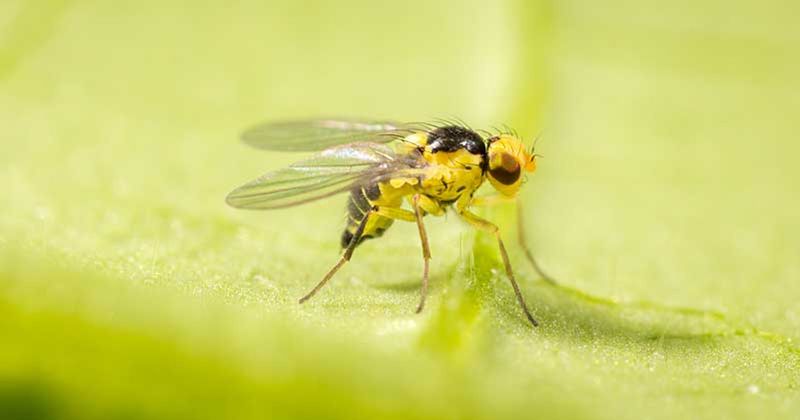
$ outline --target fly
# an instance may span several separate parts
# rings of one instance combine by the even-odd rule
[[[346,225],[340,239],[343,254],[311,291],[298,301],[303,303],[315,295],[352,256],[355,249],[365,240],[379,237],[397,220],[415,223],[421,240],[423,268],[420,300],[415,312],[422,312],[428,292],[429,261],[431,256],[423,218],[427,215],[442,216],[448,206],[469,225],[495,236],[507,275],[521,309],[532,325],[537,326],[517,283],[497,225],[473,213],[469,208],[517,198],[525,173],[535,172],[537,153],[527,148],[515,133],[509,132],[482,135],[460,122],[428,123],[399,123],[376,121],[337,120],[304,120],[263,124],[247,130],[242,137],[244,142],[256,148],[273,151],[301,151],[314,152],[313,156],[262,176],[232,191],[225,201],[233,207],[247,209],[274,209],[295,206],[342,193],[348,193]],[[475,193],[485,180],[498,192],[495,196],[475,197]],[[526,247],[520,226],[519,242],[535,269],[548,280]]]

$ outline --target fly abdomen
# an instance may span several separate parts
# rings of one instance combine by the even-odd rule
[[[380,199],[381,193],[378,184],[371,184],[366,186],[358,186],[352,189],[348,197],[347,208],[347,223],[344,231],[341,237],[341,247],[344,248],[351,242],[356,231],[373,206],[376,200]],[[360,244],[363,240],[381,236],[388,227],[392,224],[393,220],[373,213],[369,215],[370,220],[368,220],[362,235],[359,239],[357,245]]]

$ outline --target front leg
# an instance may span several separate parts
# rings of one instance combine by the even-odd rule
[[[516,202],[517,218],[517,238],[518,244],[523,251],[526,257],[540,277],[547,282],[556,286],[557,281],[543,270],[531,251],[527,243],[525,235],[525,222],[522,201],[518,198],[502,196],[498,194],[480,197],[476,197],[471,200],[470,206],[492,206],[505,203]]]
[[[536,319],[532,316],[516,281],[513,272],[505,247],[500,235],[499,229],[495,224],[476,215],[465,208],[458,208],[457,212],[462,219],[471,225],[485,232],[492,234],[496,237],[505,268],[506,273],[514,291],[519,304],[524,312],[527,318],[533,326],[538,326]]]
[[[557,281],[543,270],[531,251],[527,243],[525,232],[524,212],[521,200],[517,199],[517,236],[518,244],[533,267],[534,269],[540,276],[544,280],[552,285],[558,285]]]

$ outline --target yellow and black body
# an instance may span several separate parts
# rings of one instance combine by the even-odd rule
[[[424,125],[356,122],[351,120],[315,120],[304,122],[280,123],[259,126],[245,133],[244,140],[256,147],[271,150],[322,150],[313,157],[280,170],[271,172],[233,191],[226,201],[235,208],[266,209],[292,206],[348,191],[346,227],[339,240],[344,251],[339,261],[323,278],[312,291],[301,299],[301,303],[313,296],[352,255],[356,247],[365,239],[380,237],[397,220],[416,222],[422,243],[424,264],[422,295],[417,311],[422,311],[427,293],[429,251],[427,237],[422,219],[425,215],[441,216],[449,206],[467,223],[496,236],[506,269],[518,300],[530,322],[537,325],[526,305],[514,278],[505,248],[496,225],[470,212],[470,207],[480,203],[474,194],[487,178],[501,200],[517,197],[525,173],[536,171],[536,155],[514,134],[507,132],[483,136],[462,124]]]
[[[410,200],[416,193],[426,197],[422,205],[423,214],[441,215],[444,207],[458,201],[461,196],[471,197],[483,182],[486,163],[486,150],[484,141],[474,132],[457,126],[441,127],[429,133],[423,132],[413,134],[406,137],[406,142],[400,144],[401,152],[409,156],[415,156],[426,163],[424,172],[397,176],[389,179],[356,186],[350,193],[347,206],[347,226],[341,238],[342,249],[348,245],[359,225],[371,208],[401,208],[404,200]],[[380,236],[393,224],[393,219],[379,214],[373,214],[367,223],[359,241]]]

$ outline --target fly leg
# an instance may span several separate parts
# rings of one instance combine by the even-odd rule
[[[411,222],[416,222],[420,233],[422,244],[424,264],[423,271],[422,296],[416,311],[418,314],[422,309],[427,295],[430,252],[426,233],[422,219],[422,214],[417,203],[422,200],[415,196],[413,200],[415,212],[410,211],[398,208],[374,206],[364,216],[358,227],[339,260],[325,275],[321,281],[306,295],[299,300],[299,303],[303,303],[316,294],[351,257],[363,233],[371,215],[378,215],[397,220],[401,220]]]
[[[521,200],[516,199],[517,221],[517,238],[518,244],[523,251],[527,259],[531,264],[539,276],[545,281],[553,285],[557,284],[555,279],[543,270],[531,251],[527,243],[525,236],[524,214]],[[498,195],[474,198],[470,204],[472,206],[490,206],[515,200],[513,198],[509,198]]]
[[[424,265],[420,301],[416,310],[416,313],[420,313],[423,309],[428,294],[429,262],[431,257],[427,234],[423,221],[423,214],[420,206],[421,196],[418,194],[412,198],[412,204],[414,209],[415,219],[418,229],[422,247]]]
[[[427,197],[418,194],[413,196],[411,202],[414,212],[402,209],[381,207],[377,210],[377,214],[394,219],[415,222],[417,225],[422,247],[423,259],[423,274],[420,300],[415,313],[419,313],[423,310],[428,292],[429,276],[429,262],[431,257],[427,234],[423,221],[423,206],[433,212],[441,211],[437,209],[438,205]]]
[[[300,299],[299,303],[303,303],[315,295],[332,277],[346,262],[350,260],[355,248],[362,236],[371,214],[375,213],[376,209],[372,208],[366,213],[361,221],[339,260],[325,275],[319,283],[307,294]]]
[[[526,257],[540,277],[548,283],[555,285],[557,284],[556,280],[548,274],[544,272],[527,245],[527,242],[525,238],[524,218],[524,214],[521,200],[517,200],[517,238],[519,246],[521,247]]]
[[[457,211],[460,217],[468,223],[478,229],[492,234],[496,237],[505,268],[507,276],[511,284],[519,304],[526,316],[533,326],[538,326],[538,323],[531,314],[528,308],[523,296],[515,279],[511,265],[503,242],[500,235],[499,228],[492,223],[472,213],[464,208],[462,208]]]

